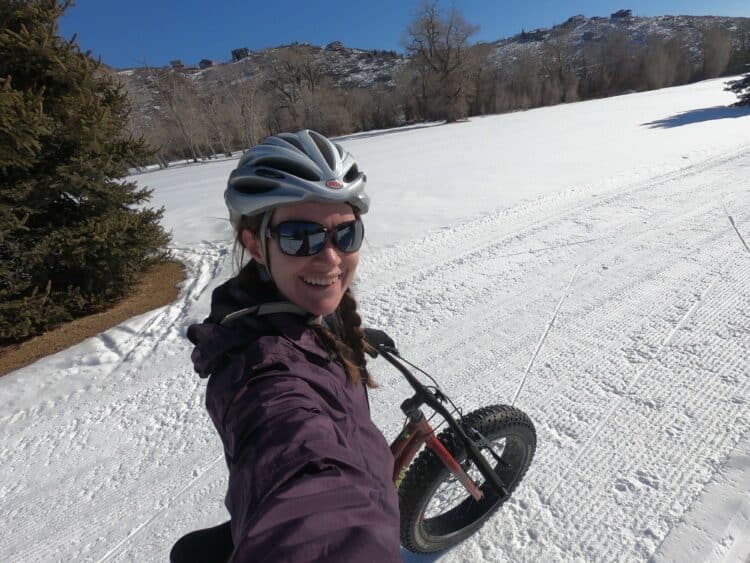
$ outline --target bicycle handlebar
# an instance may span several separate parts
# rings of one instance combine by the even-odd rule
[[[404,375],[408,383],[412,386],[416,393],[414,400],[406,406],[408,399],[401,408],[417,410],[422,403],[426,404],[436,412],[441,415],[464,444],[467,450],[467,455],[474,461],[485,480],[490,483],[497,493],[505,498],[511,496],[503,483],[484,457],[475,443],[465,432],[461,425],[456,421],[448,410],[440,401],[433,392],[426,388],[417,378],[402,362],[397,350],[393,347],[381,345],[376,348],[378,353]],[[409,414],[405,409],[405,414]]]

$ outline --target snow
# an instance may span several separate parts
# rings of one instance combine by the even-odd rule
[[[537,456],[513,499],[475,535],[450,551],[427,558],[403,552],[406,561],[746,561],[750,555],[750,258],[722,209],[724,205],[747,241],[750,237],[750,111],[724,107],[734,99],[717,79],[694,85],[440,125],[364,133],[340,139],[367,171],[373,204],[356,287],[365,323],[387,329],[407,358],[427,367],[464,411],[513,400],[533,419],[538,431]],[[176,538],[189,530],[223,521],[226,472],[219,442],[202,405],[206,383],[193,374],[184,330],[207,314],[211,290],[233,273],[232,236],[221,197],[235,159],[138,174],[132,178],[154,190],[154,205],[165,207],[164,224],[174,233],[173,254],[186,264],[188,276],[175,303],[132,319],[104,333],[0,379],[0,561],[162,561]],[[371,364],[380,386],[371,396],[374,419],[387,437],[395,437],[403,420],[398,407],[408,386],[382,361]],[[529,373],[526,367],[570,283],[569,292]]]

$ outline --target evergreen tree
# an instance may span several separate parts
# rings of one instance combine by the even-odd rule
[[[740,106],[750,106],[750,72],[742,78],[728,82],[725,90],[735,92],[738,97],[738,101],[733,105]]]
[[[151,153],[143,140],[131,138],[124,131],[129,109],[127,96],[111,75],[87,53],[82,53],[74,40],[67,41],[58,35],[57,21],[72,0],[0,0],[0,345],[33,336],[62,321],[102,309],[126,292],[139,272],[155,260],[162,258],[169,237],[158,224],[163,211],[143,208],[151,192],[124,180],[130,166],[142,162]]]

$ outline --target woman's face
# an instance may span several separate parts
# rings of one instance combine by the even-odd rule
[[[312,314],[324,316],[334,312],[352,281],[358,264],[359,252],[345,253],[337,249],[332,241],[328,242],[323,250],[311,256],[288,256],[281,251],[275,238],[267,239],[267,250],[270,260],[270,273],[279,290],[289,300]],[[272,228],[286,221],[309,221],[318,223],[329,230],[356,218],[352,208],[347,204],[335,204],[308,202],[279,207],[275,210],[270,223]],[[260,252],[258,241],[246,230],[243,234],[243,242],[255,260],[262,264],[267,264]]]

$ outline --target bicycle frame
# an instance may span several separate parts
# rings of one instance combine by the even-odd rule
[[[395,459],[393,479],[397,489],[406,474],[408,468],[421,446],[425,444],[436,454],[450,472],[453,473],[475,500],[480,501],[485,495],[435,435],[433,430],[420,409],[421,404],[426,404],[444,418],[454,432],[465,445],[468,457],[473,460],[486,482],[503,498],[510,496],[506,487],[481,453],[475,442],[468,437],[463,429],[441,402],[440,395],[426,388],[401,361],[394,348],[380,346],[376,351],[401,372],[415,391],[415,395],[402,403],[401,408],[407,418],[407,423],[400,434],[390,446]]]
[[[421,411],[418,411],[419,419],[415,420],[410,419],[400,434],[391,445],[391,450],[394,456],[394,466],[393,481],[398,489],[413,459],[419,450],[423,443],[433,450],[446,467],[451,471],[473,497],[478,501],[482,499],[484,495],[442,443],[438,439]]]

